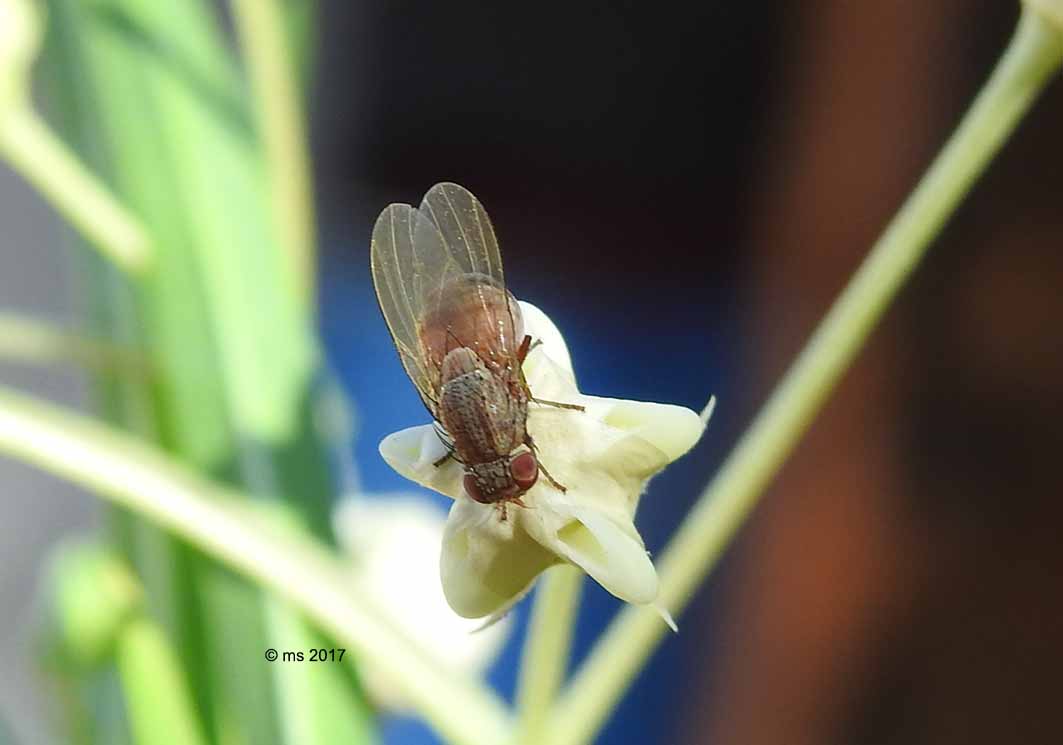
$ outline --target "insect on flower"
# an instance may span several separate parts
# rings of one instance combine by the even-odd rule
[[[440,183],[429,189],[418,209],[406,204],[391,204],[381,213],[374,227],[371,246],[371,268],[378,301],[404,367],[436,423],[436,430],[449,452],[434,465],[439,466],[452,456],[464,466],[463,488],[472,501],[499,505],[505,521],[507,503],[525,506],[520,497],[538,481],[540,471],[555,489],[566,490],[550,476],[526,427],[529,402],[582,411],[582,406],[535,399],[528,386],[521,366],[534,341],[525,334],[520,307],[506,288],[497,240],[486,212],[474,195],[455,183]]]

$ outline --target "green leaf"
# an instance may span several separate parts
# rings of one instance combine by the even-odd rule
[[[140,431],[206,473],[243,485],[254,497],[287,500],[303,524],[328,541],[333,490],[327,448],[315,428],[320,357],[303,280],[279,240],[271,217],[269,172],[246,102],[246,92],[212,3],[197,0],[163,4],[152,0],[52,0],[59,100],[74,123],[80,145],[150,229],[157,244],[154,270],[135,286],[118,282],[105,269],[89,275],[102,324],[124,341],[133,337],[146,351],[159,377],[138,391],[111,380],[102,383],[110,413],[119,422],[130,399],[140,403]],[[154,612],[175,639],[210,735],[225,742],[258,745],[279,742],[288,724],[275,719],[256,703],[279,696],[276,674],[263,667],[260,654],[271,640],[266,606],[257,590],[148,527],[119,518],[112,520],[141,573]],[[361,694],[349,675],[342,679],[306,679],[306,700],[359,700]],[[368,709],[363,705],[332,707],[318,714],[361,729]]]
[[[131,622],[121,633],[118,640],[117,659],[134,741],[138,745],[207,745],[181,667],[165,633],[159,626],[143,617]]]

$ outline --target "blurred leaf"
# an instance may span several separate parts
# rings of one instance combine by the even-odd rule
[[[220,32],[213,4],[199,0],[163,4],[153,0],[51,0],[57,100],[86,154],[92,154],[117,189],[149,226],[159,246],[155,272],[133,287],[103,269],[89,274],[98,319],[122,341],[140,339],[159,375],[155,383],[137,390],[106,379],[101,384],[112,418],[129,423],[125,412],[133,410],[141,431],[205,472],[242,484],[256,497],[290,498],[292,507],[319,536],[329,540],[329,512],[333,490],[328,454],[314,427],[315,378],[320,357],[307,307],[301,299],[290,256],[279,247],[270,218],[266,173],[230,48]],[[260,659],[268,635],[260,592],[151,528],[115,519],[145,583],[153,610],[173,636],[210,734],[226,743],[267,744],[280,741],[275,705],[261,706],[277,696],[272,676]],[[334,708],[324,713],[339,720],[364,721],[364,707]],[[351,683],[309,681],[308,685],[343,685],[352,692]],[[335,699],[334,693],[319,691],[310,698]]]
[[[117,658],[134,740],[138,745],[205,745],[206,741],[189,692],[182,668],[164,632],[159,626],[143,617],[133,621],[121,631],[118,641]]]
[[[54,629],[52,644],[57,646],[62,660],[79,667],[95,667],[111,658],[115,642],[125,624],[142,609],[142,590],[129,568],[113,551],[94,539],[61,544],[53,553],[46,581],[46,591],[50,601],[51,617],[45,619],[47,627]]]
[[[319,7],[317,0],[281,0],[280,4],[285,17],[289,43],[296,67],[296,77],[304,94],[304,100],[312,85],[317,59],[316,51],[318,46],[319,38],[317,23]]]
[[[281,0],[230,0],[230,5],[244,71],[250,91],[256,130],[263,153],[269,202],[267,211],[279,245],[287,258],[286,269],[291,274],[303,312],[312,316],[316,297],[316,224],[304,102],[297,79],[296,65]]]
[[[234,89],[212,83],[201,66],[179,64],[175,47],[150,43],[132,31],[119,3],[50,0],[50,45],[46,59],[52,62],[55,97],[83,154],[94,159],[97,172],[109,174],[116,189],[149,226],[156,242],[155,271],[139,286],[131,286],[104,267],[94,266],[87,277],[101,328],[121,340],[139,339],[160,375],[154,385],[139,389],[115,380],[100,383],[112,417],[157,440],[189,462],[219,474],[234,460],[232,431],[223,387],[221,363],[195,255],[188,248],[197,241],[194,225],[182,207],[183,198],[168,174],[168,162],[178,157],[175,146],[159,123],[157,89],[174,79],[195,90],[215,92],[205,96],[231,128],[240,124],[233,114]],[[204,562],[153,527],[134,523],[124,530],[124,542],[145,584],[151,609],[176,640],[201,710],[210,722],[217,692],[208,674],[210,628],[203,617]]]

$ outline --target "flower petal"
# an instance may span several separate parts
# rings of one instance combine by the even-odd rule
[[[670,460],[666,454],[646,439],[602,422],[590,411],[585,413],[535,406],[529,412],[528,429],[540,450],[540,461],[556,480],[567,488],[567,497],[562,497],[544,478],[539,481],[524,501],[533,506],[562,500],[596,508],[619,524],[631,522],[647,479],[667,465]],[[580,401],[587,404],[590,397],[582,397]]]
[[[540,510],[525,523],[526,529],[542,545],[571,563],[581,568],[611,593],[624,601],[641,604],[654,602],[658,592],[657,574],[641,540],[631,523],[621,525],[594,508],[562,501]]]
[[[453,498],[458,498],[464,495],[462,483],[463,468],[452,458],[438,466],[434,464],[448,453],[432,425],[420,425],[393,433],[382,440],[378,448],[385,462],[401,475],[421,485]]]
[[[531,510],[509,505],[507,521],[499,520],[498,507],[476,503],[466,498],[455,500],[447,521],[440,561],[440,572],[444,594],[451,608],[460,615],[469,618],[479,618],[499,613],[520,598],[538,574],[558,561],[557,557],[530,537],[521,524]]]
[[[536,398],[565,403],[580,403],[580,394],[572,371],[552,359],[547,350],[540,346],[532,350],[525,359],[523,369],[528,386]],[[532,408],[539,406],[533,403]]]
[[[690,450],[700,439],[706,426],[697,412],[682,406],[620,399],[583,396],[581,403],[587,407],[587,413],[604,424],[640,437],[653,445],[665,454],[669,463]]]

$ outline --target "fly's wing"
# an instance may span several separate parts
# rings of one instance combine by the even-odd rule
[[[485,209],[476,197],[465,188],[453,183],[441,183],[434,186],[425,194],[419,209],[436,227],[445,250],[462,274],[477,276],[479,284],[475,303],[494,337],[487,350],[493,362],[508,365],[522,340],[523,327],[519,309],[515,302],[499,301],[499,290],[506,299],[504,274],[498,244],[493,227]]]
[[[497,281],[498,285],[505,286],[502,265],[497,240],[490,220],[483,206],[472,193],[459,185],[452,183],[441,183],[432,187],[425,195],[419,209],[437,226],[445,247],[463,272],[485,275]]]
[[[421,321],[428,309],[439,304],[440,287],[460,275],[460,268],[446,251],[438,230],[423,214],[409,205],[392,203],[380,214],[374,227],[371,244],[371,270],[379,304],[399,354],[403,366],[431,414],[438,419],[436,402],[439,398],[439,369],[425,353],[419,333]]]

